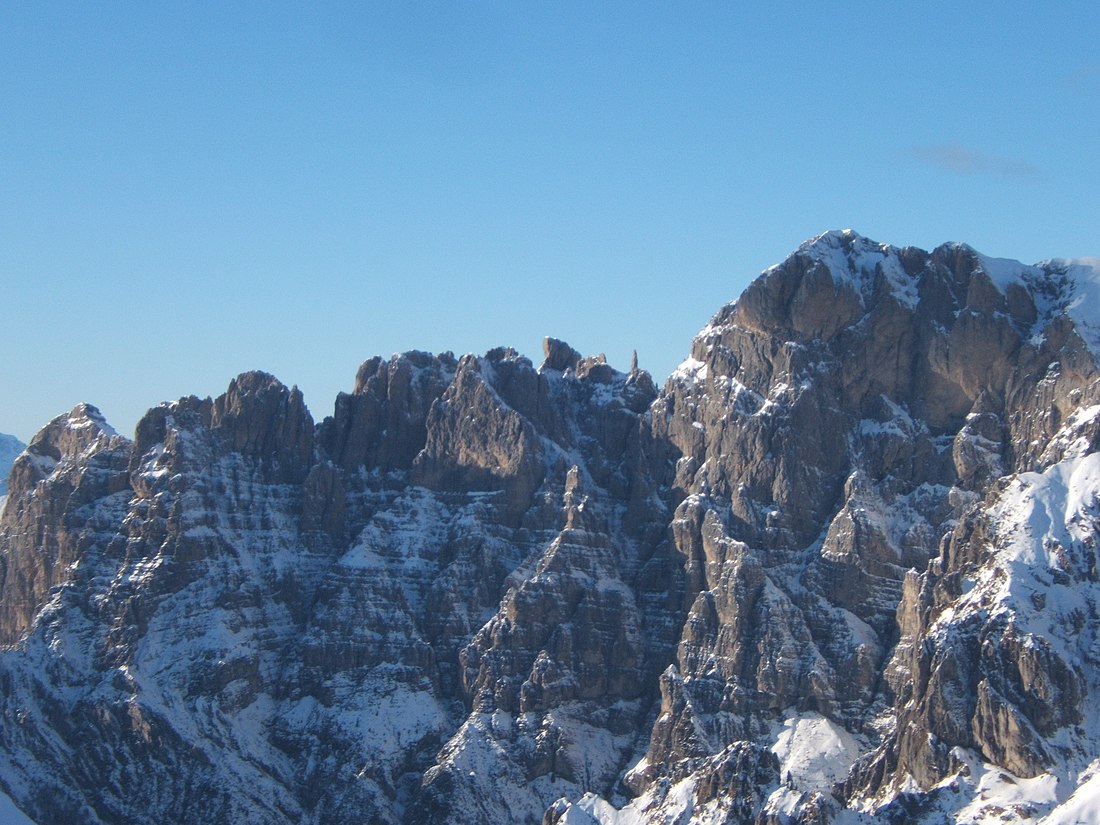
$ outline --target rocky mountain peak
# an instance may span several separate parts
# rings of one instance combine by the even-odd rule
[[[84,402],[75,406],[69,413],[57,416],[33,437],[27,449],[31,454],[56,461],[60,461],[64,459],[75,460],[84,452],[103,444],[116,434],[96,407]]]
[[[582,357],[580,353],[563,341],[550,337],[546,337],[543,344],[544,354],[544,360],[541,370],[552,370],[563,372],[569,369],[575,370]]]
[[[1100,717],[1100,576],[1097,572],[1100,418],[1094,262],[1055,260],[1031,266],[995,259],[955,242],[930,251],[879,244],[846,229],[812,238],[717,312],[660,392],[634,358],[627,372],[547,337],[541,367],[507,346],[460,357],[416,352],[366,360],[330,415],[316,426],[298,391],[259,371],[240,375],[218,399],[182,398],[149,411],[131,442],[114,435],[93,408],[82,406],[50,423],[17,461],[0,540],[0,785],[42,821],[430,822],[751,823],[1063,821],[1093,801],[1096,745],[1087,720]]]
[[[337,397],[333,416],[326,418],[319,428],[319,440],[328,456],[346,470],[377,466],[385,470],[408,469],[425,444],[427,436],[426,423],[432,404],[441,396],[453,379],[459,364],[450,352],[438,355],[414,351],[393,356],[388,362],[378,357],[367,360],[358,370],[354,390],[350,395],[342,393]]]
[[[116,434],[96,407],[81,403],[67,413],[56,417],[34,436],[24,452],[17,456],[10,471],[8,497],[0,518],[0,534],[23,535],[22,553],[0,555],[0,642],[16,641],[30,628],[53,586],[68,579],[67,568],[79,558],[82,541],[81,526],[66,518],[66,514],[124,486],[125,460],[131,442]]]
[[[312,456],[314,422],[297,387],[288,388],[274,377],[266,373],[255,371],[241,374],[231,382],[226,393],[218,397],[212,405],[210,427],[225,439],[227,448],[242,455],[259,459],[282,479],[300,481],[308,471]]]

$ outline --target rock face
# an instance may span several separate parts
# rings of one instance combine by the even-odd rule
[[[240,375],[217,400],[188,398],[150,410],[131,441],[115,435],[91,406],[51,421],[14,464],[0,542],[0,785],[39,822],[590,823],[640,822],[815,823],[880,818],[917,822],[1058,818],[1090,800],[1096,748],[1088,723],[1100,713],[1100,581],[1096,553],[1100,484],[1099,264],[1059,260],[1028,268],[951,243],[932,252],[879,245],[848,231],[810,240],[713,317],[661,393],[635,362],[626,374],[549,338],[540,368],[508,348],[460,358],[416,352],[366,362],[330,417],[315,425],[298,391],[261,372]]]

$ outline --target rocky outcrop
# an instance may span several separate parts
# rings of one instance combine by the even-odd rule
[[[1023,778],[1063,767],[1072,756],[1050,744],[1080,719],[1088,679],[1078,666],[1084,651],[1068,655],[1040,631],[1014,622],[1006,607],[991,617],[992,593],[965,611],[958,606],[975,580],[990,575],[989,591],[1020,575],[1012,568],[990,572],[1000,535],[981,526],[996,522],[996,492],[1012,474],[1049,467],[1066,456],[1066,444],[1088,455],[1098,374],[1084,334],[1063,312],[1075,295],[1064,265],[1030,268],[985,258],[963,245],[948,245],[931,253],[880,246],[850,233],[830,233],[805,245],[788,260],[769,270],[706,327],[652,409],[652,427],[676,459],[673,489],[686,496],[672,523],[671,542],[683,561],[685,619],[674,663],[661,679],[662,703],[642,768],[625,774],[626,785],[642,801],[660,781],[691,782],[696,791],[711,786],[694,767],[739,742],[766,740],[781,720],[809,712],[834,720],[863,741],[865,753],[844,793],[822,783],[795,802],[778,786],[769,804],[737,821],[764,821],[776,807],[824,816],[840,800],[889,811],[900,788],[930,789],[963,768],[959,748]],[[1090,546],[1091,515],[1066,511],[1083,532],[1072,541]],[[1064,628],[1075,628],[1092,609],[1079,599]],[[1064,427],[1076,415],[1090,436],[1076,436]],[[1089,576],[1083,565],[1060,579],[1079,583]],[[1051,539],[1029,534],[1026,542],[1044,546]]]
[[[426,421],[433,403],[441,396],[453,379],[458,364],[448,352],[438,357],[419,351],[394,356],[388,363],[377,357],[370,359],[361,366],[356,377],[354,390],[350,395],[342,393],[337,397],[334,414],[320,426],[320,439],[326,452],[339,467],[352,471],[360,467],[377,467],[384,470],[407,469],[425,444],[427,436]]]
[[[290,483],[302,481],[312,464],[313,421],[297,388],[288,389],[272,376],[259,372],[249,372],[232,380],[226,393],[214,402],[211,412],[210,429],[219,432],[227,450],[246,458],[254,460],[275,479]]]
[[[995,805],[993,771],[1016,783],[1085,782],[1095,747],[1086,728],[1100,693],[1100,582],[1096,555],[1100,484],[1100,384],[1087,297],[1100,276],[1086,264],[1059,261],[1029,268],[950,243],[928,254],[835,231],[808,242],[717,313],[660,393],[635,361],[627,372],[547,338],[541,367],[507,347],[459,358],[418,352],[368,360],[329,416],[316,426],[298,391],[261,372],[241,374],[218,399],[185,398],[150,410],[128,442],[85,405],[50,423],[14,464],[0,541],[0,784],[41,821],[458,822],[636,822],[823,823],[869,815],[931,824]],[[1038,817],[1058,802],[1053,794],[1004,815]]]
[[[0,775],[38,789],[22,803],[52,821],[212,818],[260,822],[418,819],[425,811],[453,822],[469,781],[448,756],[474,742],[511,755],[515,769],[548,785],[525,800],[535,819],[560,792],[608,786],[633,747],[646,693],[644,624],[626,583],[610,588],[603,574],[620,575],[622,556],[638,557],[640,524],[623,530],[642,415],[656,392],[646,372],[617,373],[602,360],[577,358],[566,370],[536,370],[528,360],[502,348],[477,359],[412,353],[363,364],[353,393],[338,398],[334,415],[315,428],[298,392],[263,373],[244,373],[217,400],[188,398],[153,409],[140,421],[133,444],[110,433],[93,408],[79,408],[44,429],[19,462],[2,541],[7,713],[33,720],[4,739],[12,745]],[[515,621],[514,610],[528,636],[510,652],[486,648],[485,678],[516,686],[512,693],[484,689],[467,674],[493,627]],[[466,709],[499,704],[518,712],[522,693],[523,729],[460,724]],[[620,743],[612,754],[561,723],[561,714]],[[54,677],[88,698],[69,710],[49,698]],[[61,755],[45,746],[57,724],[72,732]],[[76,787],[98,788],[92,815]],[[38,655],[56,664],[24,671]],[[37,753],[47,773],[20,755]],[[586,581],[574,576],[581,561],[589,567]]]
[[[494,377],[525,403],[539,392],[538,377],[528,363],[517,363],[517,353],[495,349],[483,361],[467,355],[459,364],[453,382],[428,415],[426,444],[416,459],[413,480],[430,488],[455,491],[482,490],[500,493],[506,518],[515,523],[528,508],[545,475],[545,459],[539,434],[533,423],[505,401],[493,386]]]
[[[95,407],[81,403],[66,415],[58,416],[42,429],[14,462],[9,477],[9,500],[0,519],[0,528],[5,535],[17,537],[19,552],[3,554],[0,558],[0,642],[13,643],[28,631],[52,588],[66,581],[88,538],[86,508],[126,487],[128,442],[115,434]]]

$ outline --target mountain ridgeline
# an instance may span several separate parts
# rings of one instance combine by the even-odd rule
[[[190,397],[149,410],[130,440],[115,433],[89,404],[52,420],[14,462],[0,534],[0,785],[38,823],[564,823],[726,823],[1067,822],[1100,799],[1100,577],[1096,542],[1100,519],[1100,264],[1062,259],[1031,266],[986,257],[959,243],[927,251],[878,244],[845,230],[810,240],[715,315],[661,391],[635,363],[627,373],[548,338],[541,367],[506,347],[476,357],[414,352],[366,361],[330,416],[316,424],[298,391],[261,372],[243,373],[215,400]]]

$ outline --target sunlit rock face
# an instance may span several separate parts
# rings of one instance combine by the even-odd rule
[[[38,822],[566,823],[968,821],[1000,811],[1001,822],[1067,815],[1090,800],[1100,641],[1096,530],[1100,522],[1098,266],[1092,261],[1053,261],[1034,267],[986,257],[959,243],[928,252],[878,244],[846,230],[811,239],[712,318],[661,392],[635,362],[627,372],[547,338],[541,367],[507,347],[478,356],[414,352],[366,362],[329,417],[316,424],[298,391],[261,372],[241,374],[218,399],[185,398],[150,410],[128,441],[85,404],[49,423],[13,463],[0,545],[0,785]]]

